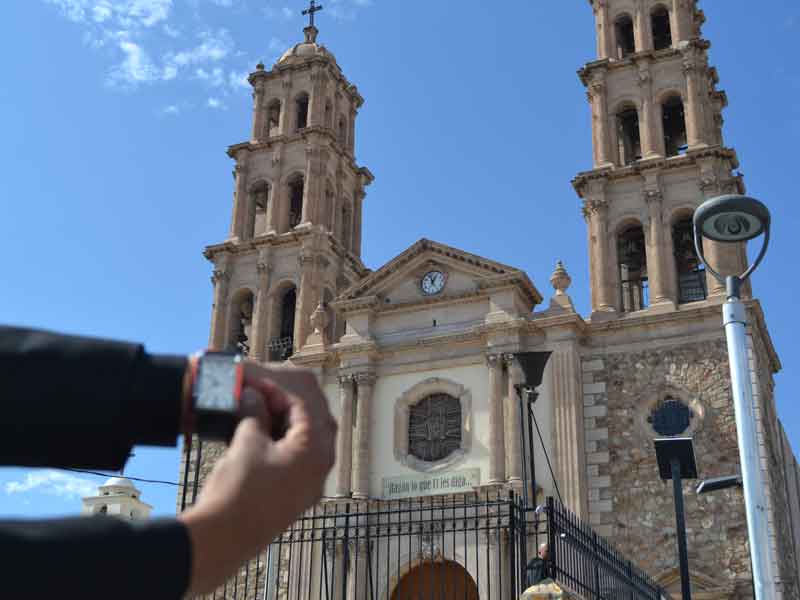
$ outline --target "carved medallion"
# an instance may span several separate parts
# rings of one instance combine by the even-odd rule
[[[423,461],[432,462],[442,460],[461,447],[461,407],[458,399],[446,394],[436,394],[427,397],[410,407],[409,414],[408,446],[409,454]]]

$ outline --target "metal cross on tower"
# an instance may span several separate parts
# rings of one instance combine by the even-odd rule
[[[315,13],[319,11],[323,10],[323,5],[317,6],[315,0],[310,0],[310,7],[302,12],[303,16],[308,15],[310,19],[310,27],[315,27]]]

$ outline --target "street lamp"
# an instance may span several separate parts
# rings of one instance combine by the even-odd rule
[[[754,198],[737,195],[726,195],[705,201],[694,213],[694,241],[697,254],[708,270],[718,281],[725,283],[727,298],[723,306],[723,320],[726,333],[740,457],[754,585],[757,600],[766,600],[774,598],[774,587],[769,558],[769,542],[764,484],[760,466],[752,391],[749,374],[746,340],[746,315],[740,292],[741,286],[763,260],[770,238],[770,215],[767,207]],[[715,242],[730,243],[746,242],[764,233],[763,245],[754,263],[742,274],[723,277],[706,262],[701,241],[701,236]]]
[[[654,441],[661,480],[672,480],[676,521],[676,530],[678,547],[682,600],[691,600],[691,595],[689,571],[682,483],[683,479],[697,479],[697,470],[692,438],[659,438]]]

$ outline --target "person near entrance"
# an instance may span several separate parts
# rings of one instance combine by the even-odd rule
[[[528,587],[533,586],[538,584],[547,579],[552,577],[551,572],[549,546],[547,543],[543,543],[538,547],[537,557],[531,560],[527,565],[528,581]]]

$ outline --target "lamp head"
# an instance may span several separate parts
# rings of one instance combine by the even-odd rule
[[[713,241],[733,243],[745,242],[759,236],[770,228],[770,214],[766,206],[759,201],[751,197],[739,195],[725,195],[705,201],[694,213],[694,230],[700,232],[702,236]]]

